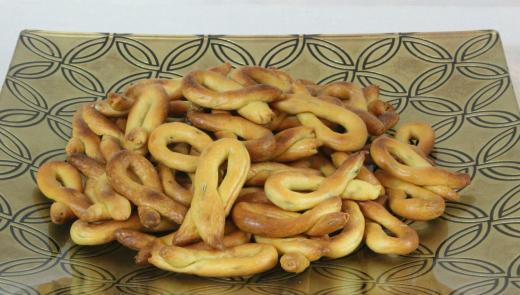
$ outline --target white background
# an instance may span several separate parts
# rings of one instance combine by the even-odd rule
[[[92,0],[88,1],[72,0],[0,0],[0,77],[2,81],[9,64],[19,32],[24,29],[36,29],[66,31],[136,33],[188,34],[240,34],[355,33],[439,31],[479,29],[494,29],[500,32],[504,44],[515,89],[520,92],[520,0],[509,0],[450,0],[411,1],[401,0],[378,1],[374,0],[342,1],[325,0],[305,1],[290,0],[284,1],[267,0],[231,1],[207,1],[138,0]]]

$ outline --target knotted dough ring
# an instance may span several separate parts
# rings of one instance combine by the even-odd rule
[[[268,270],[275,266],[278,259],[278,255],[276,250],[273,246],[253,243],[249,243],[222,250],[204,250],[162,245],[159,244],[153,248],[149,262],[162,269],[179,273],[185,273],[211,277],[247,276]]]
[[[270,238],[257,235],[254,236],[256,243],[269,244],[275,246],[278,251],[282,255],[280,262],[283,269],[289,272],[302,272],[309,265],[309,261],[314,261],[324,256],[330,258],[337,258],[346,256],[356,250],[362,242],[365,229],[365,219],[357,203],[349,200],[343,200],[342,211],[349,216],[348,222],[339,233],[331,237],[327,235],[323,237],[310,239],[303,236],[299,236],[288,238]]]
[[[399,141],[407,144],[413,141],[418,141],[413,145],[416,145],[418,149],[424,153],[424,155],[429,155],[433,148],[435,141],[435,134],[433,128],[429,124],[418,122],[410,122],[399,126],[395,134],[395,139]]]
[[[131,212],[131,204],[127,199],[114,191],[110,183],[104,167],[96,161],[82,154],[74,154],[67,157],[67,161],[89,178],[88,183],[93,183],[93,192],[89,195],[86,189],[85,192],[94,203],[89,209],[87,215],[93,215],[85,218],[90,221],[96,221],[105,219],[124,220],[129,219]]]
[[[263,186],[268,177],[272,174],[287,171],[291,171],[301,173],[309,174],[320,175],[320,171],[314,169],[308,168],[301,168],[289,166],[281,163],[275,162],[261,162],[259,163],[253,163],[251,166],[247,176],[246,185],[257,186]]]
[[[67,163],[59,161],[48,161],[39,167],[37,175],[37,183],[40,190],[46,197],[55,201],[51,209],[51,219],[54,223],[59,224],[63,223],[74,216],[82,218],[91,205],[90,200],[82,193],[83,187],[81,175],[76,168]]]
[[[143,226],[138,215],[136,213],[126,220],[118,221],[112,220],[95,223],[91,223],[81,220],[77,220],[71,225],[70,232],[71,239],[75,244],[82,245],[99,245],[108,243],[116,239],[116,232],[119,230],[130,230],[149,231],[151,230]],[[175,224],[167,220],[162,220],[160,224],[153,229],[154,232],[158,232],[170,230],[174,228]]]
[[[225,137],[231,137],[235,138],[239,137],[245,139],[243,142],[248,151],[253,162],[264,161],[271,158],[275,149],[276,145],[275,137],[270,130],[254,123],[241,117],[224,114],[212,114],[192,111],[188,113],[187,118],[193,125],[204,130],[215,132],[215,135],[220,138]]]
[[[445,186],[455,189],[462,188],[468,185],[470,181],[469,175],[462,173],[453,172],[433,166],[413,149],[410,145],[404,143],[386,136],[380,136],[371,144],[370,153],[375,163],[382,169],[394,176],[398,178],[418,185],[435,186]]]
[[[290,211],[299,211],[308,209],[313,207],[325,200],[336,196],[340,196],[345,190],[350,181],[356,177],[364,161],[364,153],[359,153],[352,156],[348,159],[331,175],[326,178],[314,175],[290,172],[283,172],[275,174],[269,177],[265,184],[265,192],[270,201],[282,209]],[[312,192],[306,193],[298,192],[298,190],[309,190]]]
[[[235,205],[232,212],[233,222],[243,231],[258,235],[269,237],[289,237],[304,233],[311,236],[322,236],[342,228],[347,221],[347,218],[341,210],[341,200],[338,196],[324,201],[313,208],[301,214],[299,213],[286,211],[270,204],[249,202],[240,202]]]
[[[289,93],[292,89],[292,78],[286,73],[282,71],[273,69],[269,69],[257,66],[243,66],[245,67],[240,67],[230,72],[230,78],[244,86],[251,86],[259,84],[263,84],[271,86],[276,88],[280,90],[284,93]]]
[[[210,145],[213,141],[207,134],[192,126],[178,122],[174,122],[172,123],[166,123],[154,129],[150,136],[148,143],[148,149],[154,158],[161,163],[171,168],[185,172],[193,172],[196,170],[199,160],[199,156],[189,155],[173,151],[168,148],[168,145],[174,143],[187,143],[194,147],[198,152],[202,152],[206,147]]]
[[[402,217],[412,220],[432,220],[442,215],[445,209],[445,202],[442,197],[428,190],[413,184],[399,179],[382,170],[375,171],[376,176],[387,189],[389,206],[392,212]]]
[[[342,107],[312,96],[305,92],[300,92],[288,95],[287,99],[274,103],[275,108],[291,114],[295,114],[302,125],[310,127],[314,129],[317,138],[326,146],[339,151],[355,151],[360,149],[364,146],[368,136],[366,125],[356,114]],[[346,131],[342,133],[332,130],[322,122],[319,117],[338,124],[343,127]]]
[[[380,204],[374,201],[365,201],[363,202],[358,202],[363,214],[367,219],[366,223],[365,238],[366,245],[374,252],[382,254],[397,254],[404,255],[412,252],[419,246],[419,240],[416,231],[398,219],[389,212]],[[392,236],[386,234],[382,227],[382,226],[390,231],[394,235]]]
[[[102,152],[100,148],[100,140],[98,136],[91,130],[83,118],[81,111],[77,111],[73,116],[72,125],[72,136],[68,142],[65,150],[68,155],[79,153],[83,153],[92,158],[100,162],[104,162],[105,160]]]
[[[314,131],[312,128],[304,126],[298,126],[281,131],[275,135],[276,145],[272,158],[276,161],[285,162],[293,161],[313,155],[318,152],[317,148],[321,145],[321,141],[317,139]]]
[[[223,249],[223,244],[222,240],[224,235],[225,218],[229,213],[242,187],[245,182],[250,165],[250,160],[249,155],[243,144],[236,139],[224,138],[216,141],[207,147],[202,153],[199,160],[205,166],[199,166],[196,171],[194,181],[194,191],[191,206],[183,223],[175,236],[173,244],[184,244],[191,241],[199,236],[205,242],[214,248]],[[225,176],[219,186],[218,172],[220,165],[226,161],[227,159],[227,167]]]
[[[160,125],[165,121],[168,111],[168,99],[167,94],[162,86],[155,84],[151,84],[144,87],[142,87],[136,90],[136,100],[131,109],[128,115],[127,123],[125,131],[125,148],[131,151],[136,151],[144,154],[146,150],[146,145],[150,132]]]
[[[107,174],[112,185],[115,190],[127,198],[133,203],[139,207],[140,211],[141,222],[148,228],[152,228],[156,226],[160,223],[161,215],[179,224],[182,222],[186,213],[186,207],[163,194],[160,180],[154,167],[145,157],[134,152],[126,151],[117,152],[110,160],[107,165]],[[137,177],[141,183],[133,179],[133,176]],[[130,171],[133,171],[134,175],[129,175]]]
[[[281,91],[276,88],[262,84],[244,87],[240,84],[216,72],[208,71],[193,71],[184,77],[183,82],[183,95],[189,100],[198,105],[209,108],[220,110],[235,110],[244,117],[257,124],[265,124],[272,120],[273,114],[267,103],[281,98]]]

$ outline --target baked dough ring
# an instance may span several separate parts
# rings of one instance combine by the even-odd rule
[[[381,182],[387,189],[389,206],[392,212],[399,216],[412,220],[417,220],[424,221],[434,219],[442,215],[445,209],[445,202],[442,197],[428,190],[397,178],[382,170],[376,171],[376,175]]]
[[[304,267],[309,265],[305,260],[310,261],[315,261],[322,257],[337,258],[345,256],[356,250],[362,242],[365,229],[365,219],[357,203],[353,201],[343,200],[342,211],[349,216],[349,220],[340,233],[331,237],[326,236],[322,238],[317,238],[311,239],[301,236],[289,238],[269,238],[256,235],[254,236],[256,243],[269,244],[275,246],[279,253],[283,255],[280,262],[283,269],[290,272],[302,272]],[[302,255],[295,255],[290,253],[298,253]]]
[[[188,143],[199,152],[201,152],[213,142],[213,141],[207,134],[192,126],[178,122],[174,122],[172,123],[166,123],[154,129],[150,136],[148,144],[148,149],[154,158],[161,163],[171,168],[188,173],[195,172],[199,160],[199,156],[189,155],[178,152],[171,151],[168,147],[169,144],[176,143]]]
[[[217,137],[224,132],[235,138],[239,137],[245,139],[243,142],[250,155],[251,161],[255,162],[264,161],[270,159],[272,156],[276,146],[275,138],[272,132],[268,129],[251,122],[241,117],[223,114],[211,114],[199,112],[189,112],[187,116],[188,120],[196,127],[209,131],[215,132]]]
[[[127,229],[128,230],[139,230],[148,231],[149,229],[145,228],[141,223],[138,216],[134,214],[129,219],[122,221],[115,221],[113,220],[95,223],[89,223],[82,220],[78,220],[73,223],[70,229],[70,235],[73,242],[79,245],[99,245],[108,243],[115,240],[117,230]],[[174,229],[175,224],[164,219],[153,231],[157,232],[165,231]]]
[[[65,148],[66,154],[70,155],[78,153],[83,153],[99,162],[103,162],[106,161],[100,148],[100,140],[98,136],[90,129],[84,120],[80,111],[78,111],[73,115],[72,126],[72,136],[68,142]]]
[[[325,85],[318,91],[319,95],[326,95],[336,97],[341,99],[347,105],[358,109],[368,111],[368,106],[362,88],[352,83],[346,82],[335,82]]]
[[[199,250],[173,246],[159,245],[155,246],[152,251],[152,256],[147,260],[152,264],[162,269],[179,273],[187,273],[202,276],[214,277],[247,276],[262,272],[272,268],[277,264],[278,256],[276,249],[272,246],[252,243],[248,243],[223,250]]]
[[[114,234],[119,243],[130,249],[138,251],[138,253],[135,258],[137,264],[144,264],[148,263],[148,259],[151,255],[151,251],[155,244],[172,245],[172,240],[176,233],[174,232],[158,237],[133,229],[118,229]],[[223,241],[225,248],[233,247],[250,242],[251,235],[238,230],[234,225],[228,222],[225,228],[225,235]],[[195,243],[185,246],[186,248],[203,249],[209,250],[214,249],[202,241],[195,240]]]
[[[234,81],[233,81],[218,73],[210,71],[193,71],[184,77],[183,82],[183,95],[189,100],[198,105],[209,108],[220,110],[236,110],[239,114],[253,122],[259,124],[265,124],[272,120],[273,114],[267,103],[277,100],[281,98],[281,91],[276,88],[266,85],[257,85],[245,87]]]
[[[465,187],[471,182],[468,174],[453,172],[433,166],[413,149],[410,145],[401,142],[386,136],[381,136],[372,142],[370,152],[373,160],[379,167],[392,175],[400,179],[419,185],[435,186],[440,185],[456,189]],[[397,159],[403,162],[404,164],[400,163]]]
[[[274,103],[274,107],[290,114],[295,114],[302,125],[310,127],[314,129],[317,137],[326,146],[339,151],[355,151],[361,149],[367,140],[368,134],[365,123],[354,113],[342,107],[307,94],[289,94],[287,99]],[[344,133],[334,132],[318,118],[322,118],[340,125],[347,131]]]
[[[205,164],[196,170],[194,182],[194,191],[191,206],[184,221],[176,235],[173,243],[178,245],[188,243],[199,236],[206,243],[215,248],[223,249],[223,242],[225,219],[229,213],[246,179],[250,166],[250,160],[249,155],[243,144],[235,139],[225,138],[216,141],[207,147],[200,156],[200,162]],[[227,159],[227,170],[225,176],[219,186],[218,177],[218,172],[220,165],[226,161]]]
[[[280,132],[275,135],[276,145],[273,155],[273,160],[283,162],[293,161],[316,154],[318,152],[317,148],[321,145],[321,141],[317,139],[313,129],[305,126],[296,127],[287,129]]]
[[[175,171],[168,167],[164,165],[159,163],[157,167],[159,175],[162,185],[165,194],[174,200],[186,206],[190,206],[193,195],[192,192],[185,188],[176,181],[175,176]]]
[[[268,198],[279,207],[285,210],[292,211],[299,211],[309,209],[323,201],[330,198],[341,195],[351,180],[355,178],[363,164],[364,158],[364,153],[359,153],[354,155],[344,162],[333,174],[326,178],[314,175],[291,172],[284,172],[275,174],[269,177],[265,184],[265,191]],[[301,193],[296,190],[312,190],[308,193]]]
[[[262,84],[271,86],[276,88],[280,90],[284,93],[289,93],[292,89],[292,80],[291,76],[284,72],[279,70],[274,69],[270,69],[257,66],[243,66],[231,71],[230,78],[244,86],[253,86],[258,84]]]
[[[401,142],[408,144],[413,140],[417,141],[416,145],[418,149],[422,151],[425,155],[429,155],[433,148],[435,141],[435,134],[433,128],[429,124],[418,122],[411,122],[400,125],[395,134],[395,139]]]
[[[131,109],[128,115],[127,123],[125,133],[125,148],[131,151],[136,151],[142,154],[146,153],[146,146],[149,134],[153,130],[164,122],[167,116],[168,108],[168,99],[167,94],[162,86],[155,84],[151,84],[137,89],[135,94],[136,100]]]
[[[232,217],[234,222],[237,227],[246,232],[267,237],[288,237],[300,234],[305,233],[311,236],[321,236],[335,231],[342,228],[347,221],[347,217],[341,211],[341,200],[338,196],[324,201],[313,208],[301,214],[299,213],[286,211],[273,205],[260,203],[240,202],[235,205],[232,212]]]
[[[246,181],[245,185],[259,186],[263,186],[268,177],[273,174],[276,173],[288,171],[299,172],[303,173],[308,174],[320,175],[320,171],[314,169],[308,168],[304,168],[292,167],[288,165],[276,162],[261,162],[252,164],[248,172]]]
[[[46,197],[63,205],[55,205],[55,209],[51,211],[51,220],[57,223],[61,223],[70,217],[70,212],[65,209],[64,206],[68,207],[74,214],[77,218],[82,218],[91,204],[90,200],[82,193],[83,187],[81,175],[77,169],[71,165],[67,163],[59,161],[48,161],[39,167],[37,175],[37,183],[40,190]],[[60,215],[54,216],[52,214],[60,213]]]
[[[186,213],[186,208],[182,205],[163,194],[160,180],[152,164],[144,157],[136,153],[124,150],[114,155],[107,164],[107,174],[112,185],[115,190],[127,198],[133,203],[139,207],[147,207],[156,211],[154,218],[150,220],[140,220],[147,228],[153,228],[159,224],[160,218],[159,214],[179,224],[182,222]],[[140,183],[133,179],[131,174],[128,173],[130,169],[134,172],[135,176],[139,179]]]
[[[374,252],[382,254],[397,254],[404,255],[412,252],[419,246],[419,240],[416,231],[398,219],[385,209],[383,206],[376,202],[372,201],[367,201],[363,202],[358,202],[363,214],[368,220],[366,221],[365,240],[367,246]],[[382,226],[389,230],[394,236],[390,236],[385,233]]]
[[[109,181],[104,167],[96,161],[82,154],[74,154],[67,157],[67,162],[73,165],[93,182],[93,192],[89,195],[86,189],[85,192],[94,204],[88,210],[85,215],[85,219],[89,221],[97,221],[105,219],[124,220],[128,219],[131,214],[131,204],[127,199],[114,191]]]

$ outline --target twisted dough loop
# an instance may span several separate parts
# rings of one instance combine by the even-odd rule
[[[379,136],[371,145],[370,152],[373,160],[378,166],[395,177],[419,185],[437,186],[435,185],[447,186],[451,188],[462,188],[468,185],[470,181],[470,177],[466,174],[448,171],[438,167],[434,167],[410,146],[394,139],[384,136]],[[404,164],[400,163],[397,159],[403,162]]]
[[[288,128],[276,134],[274,137],[276,141],[276,145],[272,155],[273,160],[283,162],[287,162],[296,160],[316,154],[318,152],[317,148],[321,145],[321,141],[317,139],[313,129],[305,126],[300,126],[298,127]]]
[[[325,236],[321,238],[310,239],[302,236],[298,236],[289,238],[271,238],[255,235],[255,241],[259,243],[274,245],[281,254],[299,253],[296,258],[290,256],[280,261],[283,269],[290,272],[301,272],[303,266],[308,265],[302,255],[309,261],[313,261],[322,257],[337,258],[345,256],[356,250],[362,242],[365,229],[365,220],[361,211],[357,203],[353,201],[343,200],[342,211],[349,216],[349,220],[343,228],[340,233],[332,237]],[[293,261],[293,259],[298,259],[298,261]]]
[[[229,213],[246,179],[250,164],[249,154],[243,145],[236,139],[225,138],[216,141],[206,148],[200,156],[200,161],[206,165],[197,169],[195,174],[193,199],[185,221],[182,225],[175,237],[174,244],[184,243],[186,240],[190,241],[195,237],[200,236],[204,242],[215,248],[222,249],[224,232],[225,218]],[[226,175],[220,184],[218,182],[218,170],[220,165],[227,160]]]
[[[209,108],[221,110],[237,110],[239,114],[257,124],[264,124],[270,122],[274,114],[266,103],[280,99],[281,95],[281,91],[276,88],[266,85],[256,85],[244,87],[238,83],[228,79],[224,76],[216,72],[208,71],[193,71],[184,77],[183,82],[183,95],[189,100],[198,105]]]
[[[364,145],[368,136],[366,126],[362,120],[354,113],[344,108],[312,96],[307,93],[297,93],[288,95],[287,99],[274,103],[275,108],[291,114],[295,114],[302,125],[315,129],[316,137],[322,141],[325,146],[332,148],[338,151],[353,151],[361,149]],[[318,117],[329,120],[342,126],[347,131],[344,133],[339,133],[332,130],[319,120]]]
[[[169,144],[176,143],[188,143],[199,152],[201,152],[213,142],[213,141],[208,135],[196,128],[187,124],[178,122],[164,124],[154,129],[150,136],[148,144],[148,148],[153,157],[158,161],[168,167],[185,172],[195,172],[199,158],[198,156],[188,155],[178,152],[171,151],[168,147]]]
[[[51,219],[57,223],[61,223],[71,217],[70,212],[65,207],[69,208],[77,218],[83,218],[86,212],[91,205],[90,200],[82,193],[83,187],[81,176],[77,169],[71,165],[64,162],[56,161],[48,161],[39,167],[37,178],[38,187],[43,194],[48,198],[60,203],[60,205],[54,205],[54,212],[59,215],[55,216],[51,215]]]
[[[67,155],[70,155],[78,153],[83,153],[92,158],[100,162],[104,162],[105,159],[100,148],[100,140],[98,136],[88,127],[87,123],[83,119],[81,110],[75,113],[73,117],[72,124],[72,136],[67,144],[66,148],[65,148]]]
[[[94,204],[86,213],[84,219],[91,221],[96,221],[106,219],[108,218],[116,220],[125,220],[129,218],[131,213],[131,204],[126,198],[116,193],[112,188],[103,166],[94,160],[82,154],[74,154],[67,157],[67,161],[79,170],[93,182],[93,190],[90,194],[85,190],[86,193]]]
[[[417,248],[419,243],[418,236],[415,230],[414,230],[389,213],[383,206],[376,202],[372,201],[366,201],[364,202],[359,202],[363,215],[368,219],[366,222],[365,241],[368,247],[374,252],[384,254],[398,254],[403,255],[411,253]],[[387,235],[383,230],[382,226],[391,231],[394,236]]]
[[[393,213],[411,220],[430,220],[438,217],[443,214],[445,207],[445,203],[443,198],[426,189],[422,188],[418,186],[401,180],[392,176],[388,173],[382,170],[376,171],[376,176],[387,189],[388,195],[389,206]]]
[[[136,151],[144,154],[146,150],[146,145],[150,132],[164,122],[166,118],[168,110],[168,99],[167,94],[162,86],[155,84],[150,84],[145,87],[141,87],[135,90],[136,101],[133,105],[128,115],[125,133],[125,148],[132,151]]]
[[[235,205],[232,214],[234,223],[242,230],[257,235],[269,237],[287,237],[305,233],[311,236],[321,236],[335,231],[342,228],[347,221],[347,216],[341,212],[341,199],[337,197],[323,201],[315,207],[307,211],[302,214],[283,210],[273,205],[260,203],[239,202]]]
[[[245,138],[244,144],[248,151],[253,162],[264,161],[271,158],[275,149],[276,145],[275,137],[270,130],[266,128],[253,123],[241,117],[222,114],[210,114],[199,112],[189,112],[187,116],[188,120],[195,126],[208,131],[217,132],[224,132],[229,133],[234,137]]]
[[[203,250],[161,245],[153,248],[149,262],[158,267],[165,270],[202,276],[220,277],[252,275],[270,269],[276,265],[278,257],[277,251],[273,246],[249,243],[222,250]]]
[[[406,123],[400,126],[397,130],[395,134],[395,139],[403,143],[409,143],[413,141],[417,141],[416,146],[420,150],[426,155],[430,154],[433,148],[435,141],[435,134],[433,129],[428,123]]]
[[[251,86],[259,84],[269,85],[278,89],[284,93],[289,93],[292,89],[292,78],[286,73],[278,70],[272,69],[268,69],[256,66],[243,66],[231,71],[230,76],[233,80],[244,86]]]
[[[268,198],[280,208],[290,211],[298,211],[311,208],[323,201],[335,196],[339,196],[346,188],[349,182],[357,175],[364,160],[364,153],[359,153],[354,155],[344,162],[333,174],[326,178],[319,176],[290,172],[284,172],[275,174],[268,178],[265,184],[265,191]],[[308,193],[301,193],[296,191],[299,190],[312,190]]]
[[[175,222],[181,224],[186,213],[186,208],[182,205],[166,196],[162,192],[160,180],[152,164],[144,157],[136,153],[128,151],[121,151],[112,157],[107,165],[107,171],[111,184],[117,192],[123,195],[136,205],[148,207],[155,210],[159,214]],[[146,227],[155,227],[160,220],[141,220]],[[133,171],[142,184],[133,179],[129,172],[129,168]]]
[[[258,186],[263,186],[268,177],[276,173],[283,172],[292,172],[308,174],[313,175],[320,175],[320,171],[314,169],[308,168],[301,168],[289,166],[285,164],[274,162],[263,162],[259,163],[253,163],[249,169],[245,185]]]

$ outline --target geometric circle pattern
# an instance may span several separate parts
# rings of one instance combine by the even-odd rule
[[[520,276],[520,117],[499,36],[496,31],[362,35],[212,36],[149,36],[126,34],[73,34],[38,31],[23,31],[20,36],[0,97],[0,254],[0,294],[358,294],[520,294]],[[377,255],[364,248],[345,258],[318,261],[302,274],[285,273],[278,268],[249,278],[204,278],[164,272],[154,268],[134,265],[132,257],[134,253],[114,243],[96,247],[75,246],[68,237],[68,227],[50,224],[49,203],[35,187],[35,173],[41,164],[51,159],[63,159],[65,142],[70,138],[72,113],[82,105],[104,98],[108,92],[117,91],[139,79],[180,77],[192,70],[213,66],[226,61],[234,66],[251,65],[281,68],[296,77],[326,83],[341,81],[379,85],[383,99],[392,103],[401,115],[401,122],[421,120],[432,124],[438,138],[432,155],[437,165],[468,173],[473,183],[461,192],[462,201],[448,203],[444,215],[433,222],[408,222],[420,235],[421,245],[415,252],[405,256]]]

